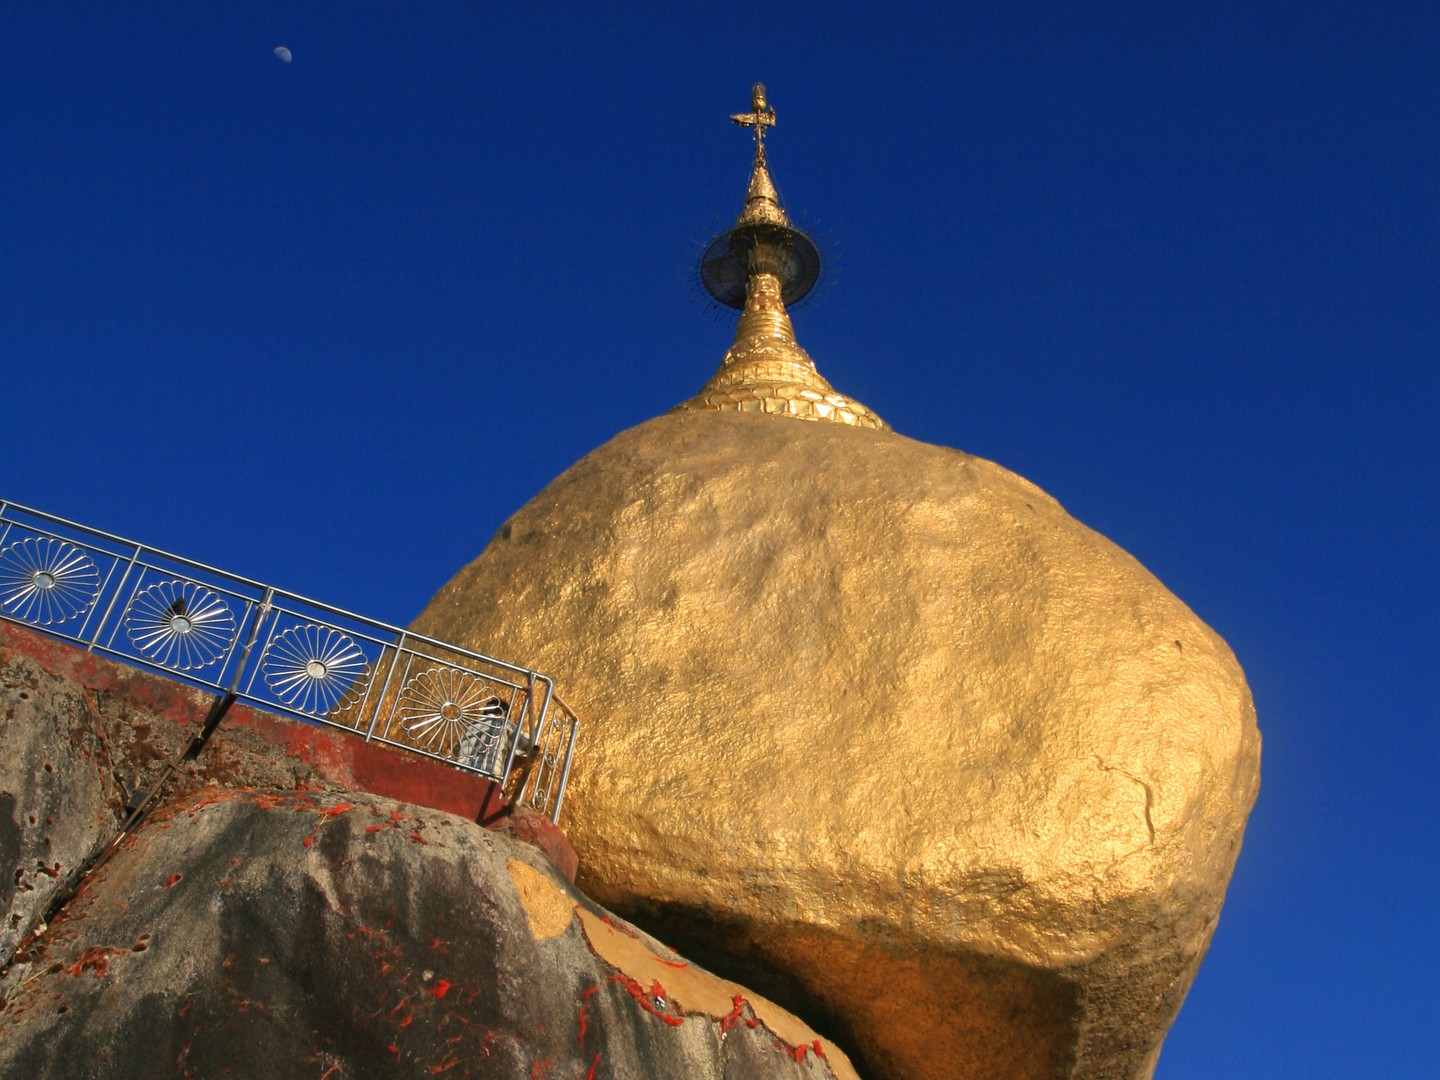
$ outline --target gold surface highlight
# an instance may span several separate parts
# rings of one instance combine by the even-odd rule
[[[538,941],[548,940],[563,933],[572,921],[576,903],[548,875],[521,861],[510,858],[507,862],[507,868],[527,917],[533,937]]]
[[[567,798],[565,827],[581,856],[580,886],[602,903],[641,921],[670,912],[700,928],[710,968],[727,958],[773,972],[776,984],[741,979],[800,1014],[827,1014],[871,1080],[1146,1077],[1211,936],[1258,784],[1259,739],[1246,681],[1226,645],[1129,555],[1071,518],[1040,489],[990,462],[883,431],[711,411],[673,413],[621,434],[567,471],[511,519],[478,558],[439,592],[414,625],[418,631],[494,654],[522,656],[553,677],[586,723]]]

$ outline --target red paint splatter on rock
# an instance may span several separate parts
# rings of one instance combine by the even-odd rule
[[[634,979],[621,973],[609,975],[610,981],[617,982],[626,989],[642,1008],[671,1026],[679,1026],[684,1023],[684,1018],[661,1011],[655,1005],[653,999],[666,997],[664,989],[657,981],[648,992]]]
[[[611,930],[620,932],[632,938],[638,939],[638,934],[633,929],[626,925],[615,920],[613,920],[611,916],[607,915],[602,918],[603,923],[607,925]]]
[[[126,950],[112,947],[92,946],[83,951],[75,963],[64,969],[71,976],[79,976],[86,970],[93,970],[97,979],[103,976],[108,970],[111,956],[124,954]]]
[[[578,1012],[579,1030],[578,1040],[582,1047],[588,1027],[586,1010],[589,998],[599,990],[600,986],[597,984],[582,993],[580,1007]]]
[[[743,997],[736,994],[733,998],[733,1006],[731,1012],[720,1019],[721,1032],[726,1033],[739,1022],[745,1002]]]

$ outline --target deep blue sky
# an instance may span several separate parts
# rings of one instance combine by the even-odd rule
[[[1159,1078],[1440,1076],[1440,943],[1437,939],[1440,493],[1440,306],[1440,8],[1431,2],[1340,4],[878,6],[748,4],[605,9],[592,5],[377,4],[8,4],[0,14],[0,495],[392,622],[407,622],[518,506],[589,448],[691,395],[716,367],[732,330],[693,294],[693,258],[739,210],[751,147],[726,118],[763,78],[779,115],[770,160],[784,200],[832,256],[824,288],[796,317],[799,338],[829,378],[911,436],[991,458],[1032,480],[1139,558],[1229,641],[1250,676],[1265,741],[1262,790],[1216,939],[1162,1057]]]

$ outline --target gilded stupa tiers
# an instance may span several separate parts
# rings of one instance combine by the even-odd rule
[[[677,407],[676,411],[725,410],[760,413],[884,430],[889,426],[866,406],[841,394],[817,371],[814,361],[798,343],[785,305],[803,298],[819,277],[820,257],[811,239],[793,226],[782,207],[767,166],[764,133],[775,124],[775,112],[767,103],[763,83],[752,88],[752,112],[732,115],[733,122],[753,128],[755,140],[754,165],[743,209],[734,227],[712,241],[701,261],[700,278],[706,289],[719,303],[742,310],[734,341],[714,375],[697,396]]]

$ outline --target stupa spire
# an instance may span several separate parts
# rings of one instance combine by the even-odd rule
[[[755,142],[754,166],[743,209],[735,227],[769,224],[791,229],[790,223],[779,203],[779,196],[770,177],[766,160],[764,140],[767,129],[774,126],[776,121],[774,110],[768,105],[764,84],[758,83],[752,87],[752,112],[731,115],[732,122],[752,128]]]
[[[712,240],[702,258],[699,271],[702,284],[715,300],[741,312],[734,341],[714,375],[698,396],[677,407],[677,411],[716,409],[766,413],[800,419],[829,421],[888,430],[888,425],[866,407],[838,393],[817,371],[813,360],[797,342],[786,306],[802,299],[819,280],[821,258],[811,238],[790,223],[769,173],[764,136],[777,122],[763,84],[756,83],[751,92],[751,112],[731,115],[732,122],[752,128],[755,144],[754,164],[741,213],[734,227]]]

